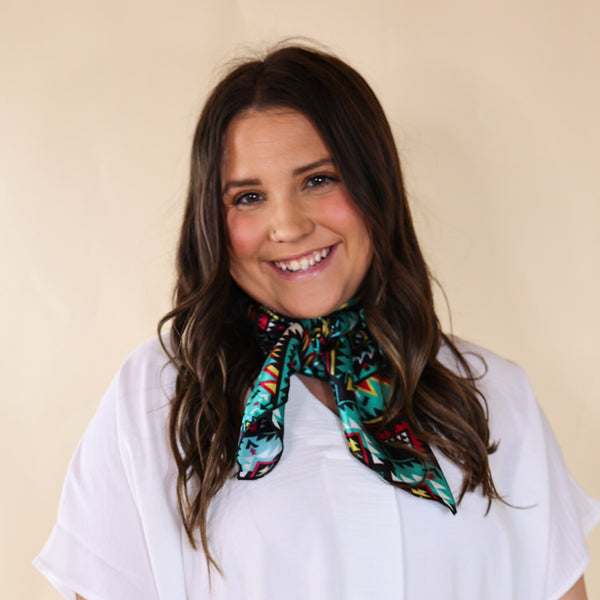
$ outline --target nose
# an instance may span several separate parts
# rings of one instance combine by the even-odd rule
[[[272,204],[271,223],[270,237],[273,241],[280,242],[292,242],[297,241],[310,234],[314,229],[315,224],[312,218],[302,205],[302,200],[292,196],[293,197],[284,198]]]

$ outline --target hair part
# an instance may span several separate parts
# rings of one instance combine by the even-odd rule
[[[433,445],[463,470],[463,482],[460,496],[479,487],[490,501],[499,498],[491,476],[488,457],[496,448],[490,441],[485,400],[478,389],[470,366],[450,339],[442,333],[434,308],[431,280],[413,228],[395,143],[383,109],[366,81],[352,68],[333,55],[304,46],[280,46],[263,57],[238,64],[216,85],[203,108],[193,141],[189,187],[177,254],[177,279],[174,294],[174,308],[159,322],[159,333],[170,322],[170,343],[163,346],[177,369],[177,383],[171,406],[169,427],[170,445],[178,468],[177,491],[179,511],[190,542],[196,548],[196,530],[210,566],[218,567],[209,549],[207,510],[211,500],[231,475],[234,467],[245,396],[263,361],[242,307],[244,294],[230,277],[228,246],[221,191],[221,166],[227,128],[234,118],[245,111],[284,108],[295,109],[311,119],[327,145],[343,181],[366,224],[374,246],[374,260],[363,284],[362,297],[368,326],[383,349],[390,368],[391,392],[386,414],[390,417],[402,408],[419,437]],[[442,343],[448,345],[460,368],[455,372],[442,365],[437,357]]]

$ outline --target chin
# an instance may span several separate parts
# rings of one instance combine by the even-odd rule
[[[344,299],[338,302],[325,303],[321,302],[315,303],[308,302],[300,303],[295,306],[286,305],[274,310],[279,313],[293,319],[312,319],[326,316],[334,312],[347,301],[347,299]]]

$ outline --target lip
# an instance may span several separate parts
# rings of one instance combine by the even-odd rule
[[[336,252],[339,242],[330,246],[326,246],[307,252],[305,252],[274,261],[266,261],[266,263],[280,278],[292,281],[297,281],[314,277],[323,271],[328,265],[332,257]],[[289,270],[283,271],[274,262],[288,262],[301,259],[310,256],[316,252],[320,252],[326,248],[330,248],[329,254],[319,262],[305,270],[291,271]]]

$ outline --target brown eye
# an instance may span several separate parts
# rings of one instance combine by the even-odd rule
[[[234,201],[234,205],[239,206],[246,206],[254,204],[259,201],[263,199],[263,197],[261,194],[254,192],[248,192],[236,196]]]
[[[330,175],[321,174],[312,176],[308,179],[306,183],[307,187],[322,187],[327,185],[331,183],[339,181],[338,179]]]

